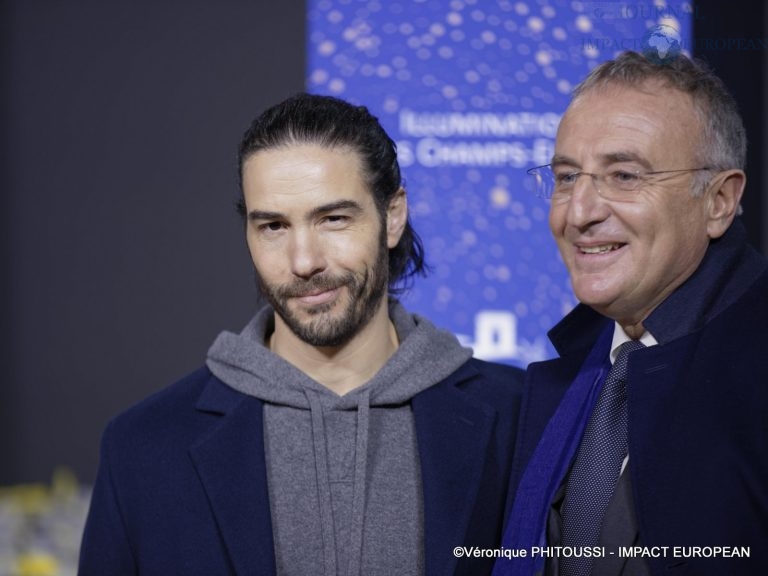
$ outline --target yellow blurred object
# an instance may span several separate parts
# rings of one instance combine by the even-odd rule
[[[78,496],[79,484],[75,475],[69,468],[63,467],[59,467],[55,469],[52,480],[51,494],[54,498],[65,499],[69,499]]]
[[[39,553],[31,552],[18,557],[16,562],[17,564],[15,576],[57,576],[59,571],[58,563],[56,558],[46,553]]]
[[[40,484],[28,484],[16,486],[6,489],[5,494],[10,497],[11,502],[20,509],[23,514],[35,515],[43,513],[48,507],[49,503],[49,496],[47,486]]]
[[[90,489],[80,485],[71,470],[62,467],[55,470],[50,485],[40,484],[29,484],[0,487],[0,576],[72,576],[76,574],[80,540],[90,498]]]

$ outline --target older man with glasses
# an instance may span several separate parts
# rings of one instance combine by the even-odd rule
[[[524,559],[498,561],[494,573],[557,576],[678,574],[743,576],[768,573],[768,262],[748,245],[738,214],[745,183],[746,134],[735,103],[721,81],[701,63],[682,56],[662,67],[631,51],[597,67],[577,89],[559,127],[552,164],[529,170],[539,194],[550,201],[550,226],[580,304],[549,333],[560,358],[529,366],[517,466],[511,485],[517,494],[505,529],[505,546],[529,552]]]

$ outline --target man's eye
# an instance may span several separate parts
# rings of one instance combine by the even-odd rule
[[[617,183],[634,183],[638,181],[639,177],[637,173],[625,171],[615,171],[610,174],[611,180]]]
[[[566,186],[574,184],[578,178],[580,174],[579,172],[566,172],[562,173],[556,173],[555,178],[557,185],[561,185]]]
[[[283,227],[283,223],[275,221],[273,222],[268,222],[260,225],[259,227],[262,231],[271,232],[275,232],[281,230]]]
[[[324,217],[324,222],[332,226],[339,226],[344,225],[349,222],[349,217],[345,215],[336,214],[332,214]]]

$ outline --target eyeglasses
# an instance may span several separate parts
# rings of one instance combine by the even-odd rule
[[[647,171],[622,168],[612,169],[605,173],[599,174],[577,171],[569,167],[555,166],[549,164],[528,169],[527,174],[533,177],[535,189],[538,196],[547,199],[551,199],[553,203],[564,203],[569,201],[573,193],[576,183],[581,176],[590,176],[599,195],[605,199],[613,201],[625,201],[632,200],[632,193],[647,183],[664,179],[664,175],[671,177],[676,174],[690,172],[714,170],[710,167],[657,171]]]

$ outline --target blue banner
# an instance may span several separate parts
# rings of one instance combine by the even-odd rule
[[[569,101],[572,88],[598,63],[630,48],[661,57],[686,45],[693,9],[689,3],[656,5],[647,3],[472,0],[308,0],[308,91],[338,96],[368,106],[397,143],[414,225],[423,238],[432,275],[418,281],[403,299],[406,306],[456,333],[479,357],[523,366],[554,355],[545,334],[576,302],[548,227],[548,205],[526,186],[526,169],[550,162],[558,123]]]

